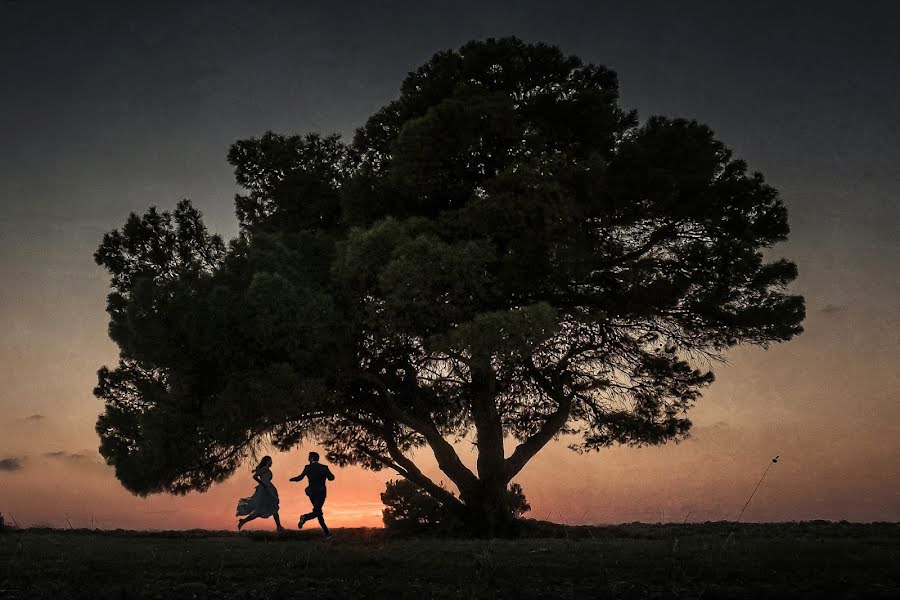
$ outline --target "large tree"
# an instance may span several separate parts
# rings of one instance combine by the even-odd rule
[[[94,258],[111,272],[110,335],[121,349],[118,367],[100,369],[96,395],[106,403],[97,425],[102,453],[127,489],[139,494],[201,490],[231,474],[262,441],[285,450],[309,440],[326,447],[331,461],[394,470],[463,515],[473,527],[498,534],[509,524],[508,485],[536,453],[561,434],[573,434],[575,450],[595,450],[615,444],[659,444],[689,435],[687,411],[714,377],[708,369],[731,346],[786,341],[803,330],[804,300],[785,289],[798,273],[792,261],[765,261],[763,250],[787,238],[787,212],[777,193],[699,122],[658,117],[640,123],[635,112],[620,109],[616,73],[550,47],[509,38],[468,43],[457,51],[440,52],[404,80],[399,97],[371,116],[348,145],[335,136],[267,134],[235,143],[227,156],[245,193],[235,198],[240,234],[228,244],[208,233],[197,210],[183,200],[172,213],[151,208],[105,236]],[[414,449],[428,447],[458,495],[429,479],[411,458]],[[470,470],[453,444],[474,431],[478,465]]]

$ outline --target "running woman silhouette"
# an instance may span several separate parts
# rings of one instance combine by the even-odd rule
[[[301,474],[290,479],[290,481],[299,482],[305,477],[309,481],[305,492],[309,498],[313,508],[312,512],[302,515],[298,523],[298,528],[302,528],[307,521],[317,518],[320,525],[326,537],[330,537],[330,533],[324,519],[322,510],[326,497],[326,480],[333,481],[335,477],[328,467],[319,463],[319,454],[311,451],[308,456],[309,462]]]

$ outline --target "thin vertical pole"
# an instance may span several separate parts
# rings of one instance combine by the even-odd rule
[[[777,454],[776,457],[772,459],[766,470],[764,472],[757,485],[754,489],[750,496],[743,507],[736,522],[740,522],[741,517],[761,484],[764,478],[773,464],[777,463],[779,457]]]

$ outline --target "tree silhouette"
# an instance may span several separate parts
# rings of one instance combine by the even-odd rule
[[[398,98],[373,114],[347,146],[336,136],[267,134],[235,143],[227,156],[245,193],[235,198],[240,235],[227,244],[207,231],[197,210],[185,199],[170,213],[153,209],[105,235],[94,258],[111,272],[110,335],[121,350],[117,368],[101,368],[95,394],[106,402],[97,424],[102,453],[127,489],[139,494],[201,490],[229,475],[262,440],[286,450],[308,439],[324,445],[335,463],[392,469],[459,513],[476,530],[502,534],[509,523],[508,483],[545,444],[562,434],[574,434],[574,450],[595,450],[614,444],[643,445],[683,439],[691,428],[686,413],[714,377],[708,367],[733,345],[786,341],[803,330],[804,299],[785,290],[798,273],[792,261],[765,262],[762,250],[788,237],[787,213],[777,193],[699,122],[656,116],[640,124],[635,113],[620,109],[616,73],[545,45],[508,38],[468,43],[457,51],[440,52],[405,79]],[[458,493],[457,497],[427,477],[411,458],[412,450],[427,446]],[[474,432],[477,468],[465,466],[453,444]]]

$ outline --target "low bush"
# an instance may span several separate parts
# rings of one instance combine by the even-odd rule
[[[412,482],[406,479],[388,481],[385,490],[381,495],[381,500],[386,505],[382,512],[385,529],[407,532],[448,533],[462,532],[465,527],[460,517],[436,499],[423,491]],[[508,506],[513,517],[520,517],[531,508],[519,483],[512,483],[508,491]]]

